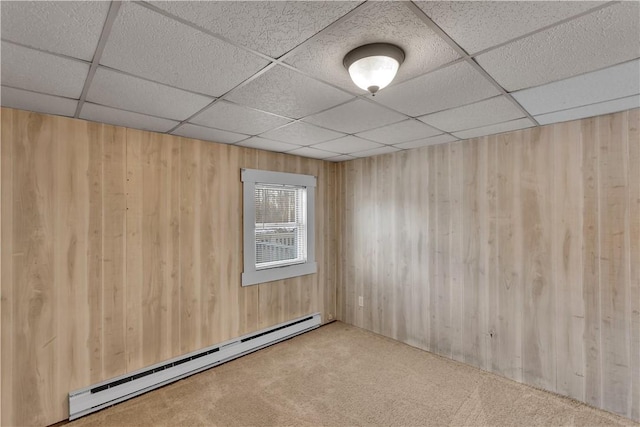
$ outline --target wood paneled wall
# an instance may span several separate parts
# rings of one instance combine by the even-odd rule
[[[325,322],[335,317],[336,226],[336,166],[332,163],[40,114],[2,108],[0,236],[1,315],[1,425],[48,425],[68,417],[68,392],[175,356],[319,310]],[[240,167],[311,174],[318,177],[316,212],[316,254],[319,270],[317,274],[244,288],[239,284],[242,270],[242,219]]]
[[[338,315],[341,320],[433,352],[538,387],[566,395],[640,421],[640,132],[640,110],[631,111],[347,162],[339,165],[340,210],[339,227]],[[364,306],[359,308],[358,297],[364,297]]]

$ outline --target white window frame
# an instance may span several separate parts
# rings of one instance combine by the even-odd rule
[[[315,259],[315,194],[316,176],[298,174],[249,169],[241,169],[241,179],[243,183],[243,224],[244,268],[241,281],[243,286],[247,286],[316,273],[318,268]],[[255,187],[256,183],[297,186],[306,188],[306,205],[307,258],[306,262],[290,265],[256,269],[255,212]]]

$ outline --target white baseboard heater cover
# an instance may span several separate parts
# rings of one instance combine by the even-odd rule
[[[319,312],[287,322],[210,347],[194,352],[96,384],[86,388],[74,391],[69,394],[69,420],[72,420],[139,395],[162,386],[247,354],[265,347],[319,327],[321,323],[321,317]]]

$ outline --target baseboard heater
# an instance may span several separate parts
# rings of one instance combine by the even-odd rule
[[[72,420],[139,395],[167,384],[210,368],[284,340],[316,328],[322,323],[320,313],[316,313],[287,322],[210,347],[191,353],[96,384],[86,388],[74,391],[69,394],[69,420]]]

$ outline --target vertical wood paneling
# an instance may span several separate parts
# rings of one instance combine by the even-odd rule
[[[412,174],[412,180],[417,183],[415,191],[411,196],[413,202],[412,221],[411,231],[417,230],[417,241],[416,245],[415,258],[412,257],[412,267],[414,274],[412,287],[414,294],[414,305],[410,308],[414,314],[414,327],[412,334],[417,346],[421,348],[430,348],[430,313],[424,307],[430,307],[430,298],[429,289],[423,286],[424,279],[429,277],[429,214],[429,198],[422,196],[428,193],[429,172],[421,167],[425,163],[427,151],[413,152],[410,157],[412,161],[408,168]]]
[[[103,341],[101,347],[103,354],[103,377],[109,378],[125,373],[127,368],[126,351],[126,302],[126,224],[126,129],[103,125],[101,131],[103,154],[102,180],[103,190],[101,243],[103,280],[102,281],[102,313],[104,320],[102,326]],[[77,144],[90,146],[82,136]],[[83,322],[83,318],[78,318],[76,322]],[[76,124],[69,122],[71,128]],[[78,387],[87,382],[83,381]]]
[[[640,409],[640,248],[640,139],[638,128],[640,109],[616,114],[348,162],[339,166],[341,215],[339,232],[342,250],[338,270],[342,320],[455,359],[625,415],[637,420]],[[364,295],[379,295],[368,299],[361,310],[352,284],[358,282]],[[419,215],[411,216],[412,206],[418,206]],[[379,252],[372,262],[367,254]]]
[[[600,232],[599,228],[600,210],[599,192],[600,178],[599,170],[598,121],[595,117],[582,122],[581,131],[584,136],[582,140],[583,160],[583,198],[584,202],[583,219],[583,294],[585,314],[585,333],[584,337],[585,359],[585,402],[598,407],[602,405],[601,385],[602,381],[601,362],[601,334],[600,297]],[[592,136],[587,139],[586,135]]]
[[[601,277],[600,296],[601,304],[602,367],[603,389],[602,404],[604,408],[619,413],[626,413],[629,407],[630,365],[630,328],[631,315],[627,301],[630,289],[629,248],[629,166],[627,112],[598,119],[603,123],[599,129],[601,211],[600,213]]]
[[[487,328],[483,302],[485,297],[487,284],[487,270],[482,258],[483,252],[479,249],[487,239],[482,233],[487,229],[484,225],[487,218],[486,188],[487,184],[486,170],[482,162],[486,162],[487,144],[479,141],[477,143],[465,145],[463,152],[463,162],[462,167],[464,171],[463,204],[465,208],[461,233],[464,238],[463,246],[464,254],[464,280],[462,284],[464,310],[461,318],[463,322],[463,348],[464,362],[479,367],[485,367],[486,343],[484,332]]]
[[[436,145],[437,177],[437,218],[436,271],[437,295],[439,332],[438,339],[439,353],[451,357],[451,344],[453,335],[451,313],[452,309],[450,271],[451,241],[452,224],[451,219],[451,199],[449,165],[450,144]]]
[[[463,288],[465,279],[463,247],[463,213],[465,209],[463,195],[463,187],[464,173],[452,173],[452,171],[463,170],[463,145],[459,143],[449,144],[449,176],[450,198],[450,230],[449,235],[450,297],[451,339],[451,353],[454,360],[463,361],[463,326],[465,311]]]
[[[13,383],[10,389],[14,395],[14,408],[13,418],[29,424],[47,424],[45,415],[54,411],[53,402],[48,397],[54,393],[59,378],[51,361],[56,359],[56,345],[51,345],[55,337],[57,323],[55,317],[57,302],[53,287],[54,279],[54,225],[55,209],[53,196],[56,160],[53,138],[53,121],[31,114],[21,117],[29,121],[16,126],[15,131],[21,135],[18,143],[14,145],[13,176],[14,197],[13,210],[13,283],[9,284],[13,289],[14,298],[13,302],[15,330],[14,339]],[[44,385],[40,380],[43,376],[51,379]],[[29,402],[25,405],[15,406],[19,402]]]
[[[224,271],[216,267],[217,264],[223,262],[222,258],[224,250],[223,230],[215,225],[216,206],[219,206],[221,191],[221,169],[223,160],[217,157],[222,154],[216,145],[216,150],[201,146],[201,154],[202,162],[199,188],[200,206],[201,204],[199,231],[201,261],[200,268],[200,281],[201,285],[200,294],[196,298],[199,303],[199,308],[201,312],[199,330],[203,342],[209,342],[218,339],[220,335],[226,335],[226,331],[220,326],[229,324],[222,321],[221,314],[223,308],[218,305],[224,300],[225,285],[221,283],[219,275]]]
[[[200,175],[201,171],[200,162],[201,162],[200,143],[194,140],[182,140],[180,156],[180,227],[179,239],[180,251],[180,279],[181,285],[180,299],[181,315],[180,322],[181,352],[186,353],[191,348],[201,348],[201,327],[202,321],[200,312],[201,308],[200,300],[202,284],[200,280],[201,254],[200,240],[201,236],[199,232],[201,207],[200,203],[201,187]]]
[[[522,219],[523,239],[523,293],[522,350],[523,382],[547,389],[554,388],[556,380],[556,357],[555,344],[556,325],[554,321],[556,296],[554,283],[552,279],[551,244],[553,187],[553,173],[548,173],[554,169],[553,145],[548,143],[547,134],[550,128],[531,130],[523,141],[524,154],[521,175]]]
[[[583,271],[582,267],[583,255],[583,220],[584,200],[581,196],[584,191],[581,166],[583,154],[581,144],[580,122],[571,122],[544,129],[545,135],[550,141],[560,141],[553,144],[553,187],[551,191],[553,195],[553,220],[551,236],[551,251],[553,280],[555,284],[556,346],[557,392],[581,400],[585,400],[584,346],[583,341],[585,330],[585,315],[583,295]]]
[[[126,364],[127,372],[143,365],[143,315],[142,311],[143,287],[144,279],[142,246],[143,238],[143,198],[144,192],[142,162],[142,152],[144,133],[127,128],[127,135],[126,172],[127,176],[126,189],[126,315]]]
[[[438,248],[437,248],[439,236],[438,233],[438,194],[437,190],[438,182],[438,175],[437,171],[439,163],[436,159],[437,147],[435,146],[426,147],[428,163],[428,214],[428,238],[426,243],[428,248],[428,266],[429,276],[427,276],[429,292],[429,314],[430,318],[429,341],[430,345],[429,350],[440,354],[440,344],[438,335],[441,328],[441,323],[439,317],[440,306],[438,296],[438,280],[439,268],[437,256]]]
[[[12,110],[2,110],[2,114],[0,126],[0,138],[4,143],[0,143],[0,284],[0,386],[1,390],[12,390],[13,384],[13,369],[4,369],[13,366],[15,326],[13,303],[15,298],[13,286],[14,279],[13,272],[13,228],[7,225],[13,223],[13,188],[14,178],[13,165],[14,161],[13,152],[13,144],[5,143],[17,135],[14,126],[16,112]],[[0,397],[0,424],[7,425],[13,420],[13,393],[1,392]]]
[[[628,111],[629,117],[628,135],[629,151],[629,163],[630,167],[629,180],[630,226],[629,230],[630,244],[630,293],[627,301],[630,306],[628,310],[631,314],[630,346],[631,384],[631,394],[627,409],[632,419],[640,420],[640,110]]]
[[[66,417],[66,395],[70,388],[80,387],[310,311],[318,311],[404,341],[638,419],[640,410],[640,151],[639,110],[345,163],[338,166],[318,161],[7,109],[3,109],[0,165],[2,205],[0,215],[1,338],[1,424],[51,424]],[[241,185],[238,173],[243,166],[318,175],[317,252],[321,273],[301,278],[244,288],[239,286],[242,261],[241,228]],[[365,296],[365,306],[359,309],[356,298]]]
[[[181,342],[180,329],[181,307],[180,303],[181,287],[180,276],[181,272],[180,247],[180,182],[181,160],[180,156],[181,140],[176,138],[165,137],[163,143],[167,145],[168,150],[166,187],[168,197],[164,198],[165,204],[161,208],[165,210],[169,224],[165,229],[166,237],[168,244],[166,250],[167,263],[165,276],[168,287],[165,294],[168,299],[166,303],[166,326],[164,338],[169,355],[181,354]]]
[[[88,183],[89,189],[88,201],[89,205],[88,217],[87,282],[92,290],[88,295],[88,305],[89,315],[88,322],[89,332],[88,343],[90,358],[89,362],[90,370],[90,382],[95,383],[104,377],[103,362],[103,317],[102,313],[103,301],[103,259],[102,255],[103,239],[102,227],[103,223],[103,166],[104,156],[103,152],[104,142],[102,137],[103,127],[97,124],[88,124],[88,138],[95,142],[89,145]]]
[[[358,217],[363,218],[361,226],[364,230],[370,230],[370,232],[364,232],[359,234],[360,237],[354,250],[356,256],[360,260],[356,265],[356,274],[355,289],[356,295],[363,297],[363,304],[369,306],[375,298],[375,289],[365,285],[371,280],[365,269],[362,267],[365,259],[371,259],[375,245],[376,233],[376,228],[373,219],[374,210],[367,206],[372,196],[371,186],[367,187],[365,186],[355,201],[356,208]],[[374,312],[370,310],[364,310],[364,307],[358,307],[356,322],[362,324],[371,329],[374,322]],[[371,162],[367,162],[365,167],[367,171],[372,170]],[[357,182],[361,183],[364,173],[358,175]],[[388,242],[390,246],[393,243]]]
[[[521,184],[521,174],[523,151],[523,134],[520,132],[496,137],[498,142],[497,152],[498,176],[498,219],[497,228],[498,250],[498,291],[497,295],[498,313],[497,329],[494,337],[497,341],[498,372],[508,377],[521,381],[522,377],[522,346],[523,252],[523,242]]]
[[[487,143],[488,149],[486,165],[487,173],[487,203],[488,213],[485,267],[487,271],[488,283],[487,290],[484,302],[487,309],[487,329],[484,336],[487,341],[487,353],[485,364],[490,371],[499,372],[499,351],[497,333],[500,314],[497,295],[499,287],[499,268],[498,257],[499,251],[498,228],[499,219],[498,214],[498,185],[499,181],[498,170],[498,160],[497,151],[499,146],[497,137],[490,137],[479,140]]]
[[[320,311],[325,321],[336,316],[336,166],[332,163],[40,114],[2,108],[0,245],[1,309],[1,425],[49,425],[68,417],[68,392],[127,372],[311,312]],[[247,167],[317,175],[316,240],[319,268],[318,274],[245,288],[240,287],[242,267],[242,186],[239,169]]]

